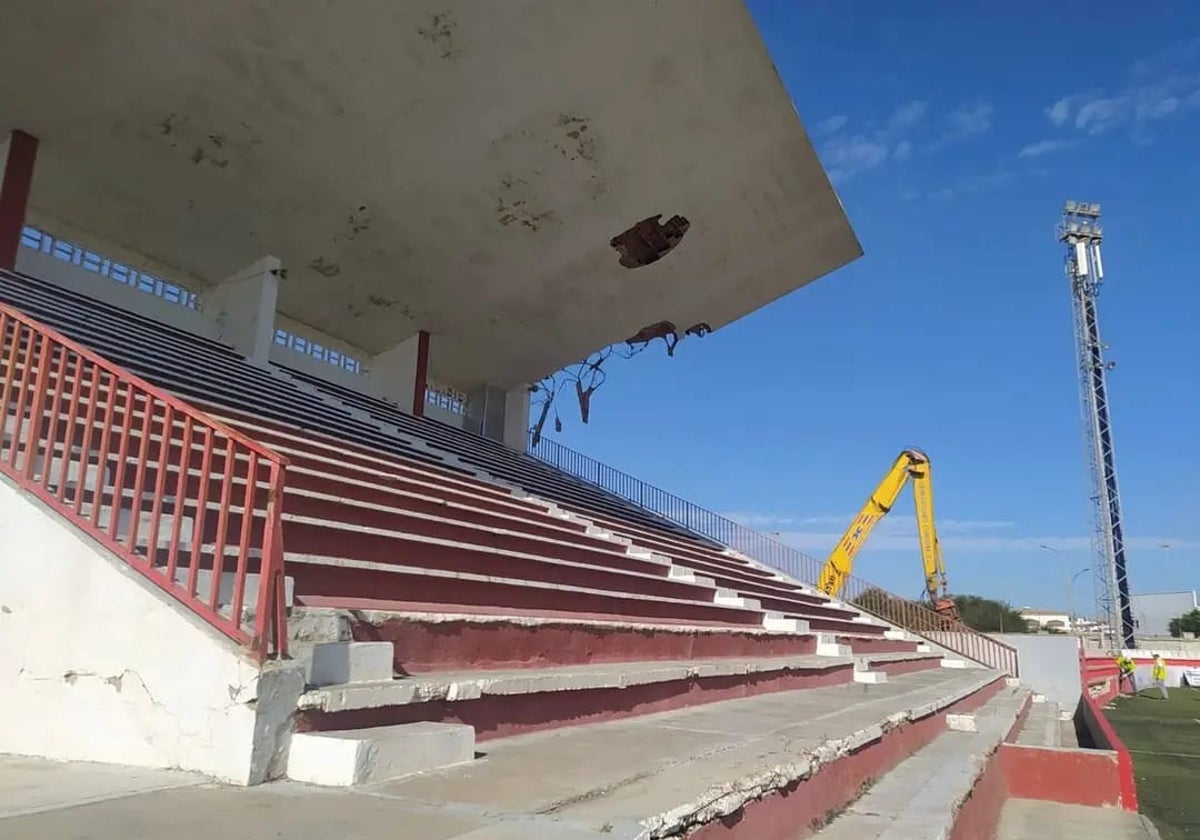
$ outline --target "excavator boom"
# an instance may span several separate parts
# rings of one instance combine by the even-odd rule
[[[905,449],[897,458],[845,532],[822,568],[817,587],[834,598],[840,593],[852,572],[855,558],[877,524],[892,508],[909,479],[913,482],[917,524],[923,564],[925,596],[936,612],[949,618],[957,618],[957,609],[948,594],[947,578],[935,525],[930,460],[921,450]]]

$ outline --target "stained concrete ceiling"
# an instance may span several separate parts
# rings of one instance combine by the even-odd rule
[[[4,0],[0,30],[0,128],[20,128],[41,138],[32,202],[38,213],[209,282],[219,281],[267,252],[281,257],[288,271],[278,302],[283,314],[375,353],[422,329],[431,331],[434,376],[460,386],[526,383],[657,321],[718,328],[858,257],[860,247],[745,7],[737,0],[524,0],[357,0],[351,3],[225,0],[191,3],[142,0]],[[609,241],[632,225],[657,214],[686,217],[688,229],[674,248],[650,265],[628,268]]]

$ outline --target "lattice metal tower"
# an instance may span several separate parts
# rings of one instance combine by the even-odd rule
[[[1093,481],[1095,522],[1093,537],[1093,568],[1098,613],[1107,622],[1112,640],[1126,648],[1134,648],[1135,640],[1125,555],[1121,511],[1105,376],[1115,365],[1104,358],[1098,323],[1096,300],[1103,278],[1101,251],[1100,205],[1070,201],[1065,204],[1057,232],[1059,241],[1066,245],[1066,273],[1070,283],[1072,297],[1079,382],[1088,459]]]

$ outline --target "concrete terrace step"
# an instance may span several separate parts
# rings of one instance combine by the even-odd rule
[[[469,725],[422,723],[341,732],[297,733],[292,736],[288,757],[287,774],[290,779],[326,786],[348,786],[385,781],[421,772],[468,762],[475,758],[474,732]]]
[[[921,654],[889,653],[835,659],[805,655],[791,657],[642,662],[490,671],[477,670],[426,674],[391,680],[326,686],[309,690],[299,701],[298,723],[302,728],[316,730],[354,728],[428,720],[454,720],[472,724],[481,740],[525,732],[651,713],[766,693],[856,682],[882,682],[891,671],[898,675],[936,667],[936,658]],[[859,679],[864,672],[883,677],[875,680]]]
[[[587,511],[569,511],[569,516],[546,517],[547,510],[566,510],[551,502],[528,502],[493,484],[460,476],[438,477],[436,468],[422,463],[405,462],[403,458],[376,451],[357,450],[340,441],[314,439],[314,433],[280,429],[270,423],[218,413],[225,421],[256,434],[292,458],[311,458],[316,450],[323,452],[318,461],[322,469],[335,469],[345,478],[352,470],[364,475],[418,483],[433,480],[440,482],[440,492],[463,493],[470,502],[463,505],[465,512],[484,499],[500,500],[511,513],[527,517],[531,514],[556,524],[547,526],[540,522],[539,526],[561,529],[575,526],[576,532],[587,530],[586,522],[594,520],[598,529],[650,552],[658,550],[686,566],[685,558],[703,565],[696,571],[728,574],[733,580],[761,583],[763,593],[776,592],[800,595],[805,602],[842,612],[847,610],[832,604],[826,596],[785,580],[773,572],[730,556],[699,541],[690,542],[608,519],[587,520]],[[398,465],[404,474],[396,475]]]
[[[470,542],[433,537],[394,529],[355,526],[340,520],[312,518],[290,514],[285,511],[283,515],[288,547],[298,553],[333,557],[344,552],[354,559],[384,564],[409,557],[418,558],[423,568],[548,582],[711,602],[715,591],[710,582],[671,579],[667,565],[616,554],[588,556],[587,562],[572,556],[563,557],[499,547],[480,539]],[[236,527],[237,517],[231,516],[231,527]]]
[[[730,626],[762,627],[767,618],[762,611],[723,606],[709,601],[681,599],[635,591],[620,591],[563,583],[554,583],[482,573],[435,569],[392,562],[376,562],[287,551],[285,555],[288,571],[296,579],[297,601],[314,606],[337,607],[364,600],[363,592],[382,602],[410,599],[429,605],[468,605],[476,607],[506,607],[517,611],[554,609],[582,613],[629,617],[718,623]],[[803,622],[794,622],[790,632],[808,632]]]
[[[1119,840],[1160,840],[1160,835],[1154,825],[1145,817],[1137,813],[1114,808],[1099,808],[1011,798],[1002,808],[995,840]]]
[[[905,751],[919,748],[944,731],[946,713],[972,711],[1004,686],[998,675],[934,670],[901,676],[884,685],[846,685],[770,694],[671,712],[490,741],[483,746],[484,760],[375,786],[372,792],[411,803],[538,820],[511,837],[561,838],[591,836],[625,840],[682,836],[718,821],[739,825],[747,837],[768,835],[753,830],[764,819],[774,837],[801,836],[814,819],[842,806],[856,794],[863,780],[887,773]]]
[[[902,762],[816,835],[819,840],[941,840],[952,835],[956,817],[986,769],[992,755],[1013,731],[1030,696],[1029,692],[1018,687],[1007,688],[971,714],[957,716],[949,722],[950,728],[910,758]]]
[[[1046,700],[1039,695],[1034,695],[1030,709],[1016,740],[1017,745],[1024,746],[1059,748],[1078,748],[1079,744],[1073,720],[1073,712],[1062,710],[1059,704]]]
[[[289,627],[303,641],[378,640],[393,642],[397,674],[466,669],[499,669],[621,662],[703,659],[726,657],[750,658],[814,654],[816,639],[813,635],[751,628],[675,622],[622,620],[614,616],[586,615],[558,610],[529,610],[519,616],[497,608],[466,609],[463,605],[399,605],[357,598],[345,610],[307,606],[295,607]],[[840,636],[841,642],[850,644],[856,654],[918,651],[916,643],[870,636]]]
[[[243,421],[249,432],[283,439],[289,446],[284,452],[296,458],[310,457],[311,450],[321,450],[320,471],[294,467],[294,477],[319,487],[322,478],[339,469],[373,477],[376,481],[411,482],[433,493],[461,493],[475,502],[509,506],[507,528],[479,524],[470,506],[459,507],[467,518],[457,519],[349,498],[313,489],[288,490],[285,497],[289,544],[308,554],[329,553],[304,542],[318,520],[366,529],[354,538],[375,544],[375,555],[356,558],[380,561],[378,537],[386,531],[401,539],[426,537],[467,544],[467,548],[495,548],[526,556],[506,559],[506,564],[524,564],[524,571],[504,570],[505,576],[546,578],[531,567],[541,559],[575,561],[590,567],[601,566],[642,573],[666,566],[672,559],[631,542],[646,532],[630,527],[630,539],[577,521],[548,515],[555,505],[524,502],[498,486],[444,472],[427,464],[364,450],[348,458],[346,445],[314,441],[309,433],[281,430],[264,420],[259,426]],[[689,547],[681,539],[671,538],[656,543],[692,557],[692,567],[675,566],[667,581],[649,588],[696,584],[705,588],[717,584],[730,589],[724,603],[775,614],[766,620],[778,627],[799,628],[799,622],[811,621],[816,629],[879,634],[885,628],[866,620],[860,629],[847,622],[863,620],[857,613],[776,576],[765,575],[753,565],[697,542]],[[428,545],[414,547],[423,558],[437,552],[442,563],[449,562],[444,544],[433,550]],[[152,446],[160,450],[162,421],[156,417],[150,425]],[[570,582],[596,588],[608,588],[595,580],[596,570],[588,569],[589,579]],[[200,475],[189,468],[186,490],[198,490]],[[126,414],[126,408],[108,407],[113,419]],[[559,566],[553,570],[563,575],[576,575],[576,570]],[[687,574],[706,571],[720,576],[720,580]],[[180,470],[169,465],[163,468],[172,481]],[[481,558],[470,558],[476,565],[465,570],[479,573]],[[196,462],[200,450],[193,444],[190,460]],[[150,480],[157,477],[158,464],[151,464]],[[449,570],[462,571],[463,556]],[[170,446],[172,456],[180,450],[177,442]],[[134,409],[132,420],[143,415]],[[260,488],[258,496],[265,498],[265,488]]]

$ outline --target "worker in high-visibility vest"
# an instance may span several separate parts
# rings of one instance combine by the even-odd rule
[[[1159,690],[1162,700],[1168,700],[1168,691],[1166,686],[1167,672],[1166,663],[1161,654],[1155,653],[1152,669],[1152,677],[1154,684]]]
[[[1118,693],[1120,693],[1124,684],[1128,683],[1129,689],[1131,693],[1136,693],[1135,664],[1131,657],[1126,655],[1124,651],[1120,651],[1115,659],[1119,672]]]

